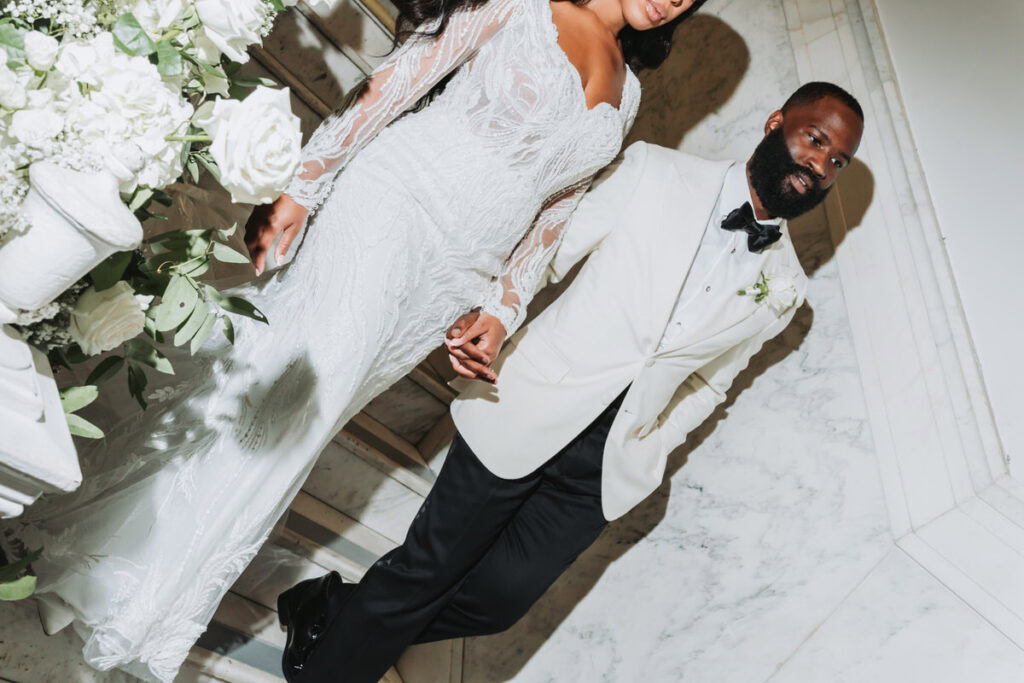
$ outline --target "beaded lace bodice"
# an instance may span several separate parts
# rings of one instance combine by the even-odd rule
[[[302,168],[286,192],[307,208],[316,209],[331,192],[336,174],[355,163],[372,165],[377,173],[386,168],[435,221],[438,230],[424,231],[424,240],[441,240],[433,248],[456,252],[456,260],[494,277],[493,287],[482,295],[481,307],[500,318],[510,335],[525,318],[525,310],[560,239],[561,230],[595,173],[615,157],[638,109],[640,86],[633,73],[628,73],[618,109],[607,102],[588,110],[579,75],[557,43],[557,34],[547,0],[492,0],[478,9],[456,12],[440,37],[412,37],[376,70],[370,86],[352,106],[327,118],[304,147]],[[422,110],[404,114],[441,79],[457,69],[444,91]],[[329,229],[330,217],[319,217],[317,229]]]

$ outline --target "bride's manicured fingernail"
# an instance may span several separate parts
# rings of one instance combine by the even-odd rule
[[[452,334],[456,336],[456,337],[460,335],[461,335],[461,328],[457,327],[452,329]]]

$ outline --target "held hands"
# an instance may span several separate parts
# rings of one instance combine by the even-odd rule
[[[277,200],[270,204],[259,205],[255,207],[247,222],[245,229],[245,242],[258,276],[265,270],[267,253],[278,234],[282,236],[275,253],[275,262],[280,263],[293,241],[298,235],[309,212],[286,194],[282,194]]]
[[[474,310],[458,318],[448,331],[446,342],[452,367],[460,376],[472,379],[480,379],[494,384],[498,376],[489,366],[496,358],[506,335],[506,330],[500,321],[494,316]]]

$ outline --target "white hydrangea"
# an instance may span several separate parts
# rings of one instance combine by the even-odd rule
[[[131,190],[138,184],[160,188],[174,181],[182,172],[180,157],[183,142],[165,139],[184,132],[193,110],[177,89],[162,81],[156,67],[145,58],[128,56],[114,49],[111,34],[103,32],[87,43],[73,43],[65,46],[56,64],[58,71],[65,75],[69,84],[59,96],[66,110],[66,130],[69,136],[98,159],[106,159],[110,168],[122,181],[122,189]],[[92,87],[84,94],[74,81],[89,83]],[[129,158],[141,150],[141,165]],[[125,168],[135,171],[133,178],[125,178]]]

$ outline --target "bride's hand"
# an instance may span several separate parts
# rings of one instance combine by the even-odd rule
[[[245,230],[245,242],[257,274],[261,274],[265,269],[267,253],[279,233],[282,235],[275,253],[275,261],[279,264],[299,232],[309,212],[285,193],[272,203],[255,207],[247,222]]]
[[[489,366],[497,357],[506,335],[506,330],[500,321],[494,316],[476,311],[472,311],[460,317],[448,330],[446,342],[452,366],[459,375],[473,379],[480,379],[494,383],[497,379],[497,375]]]

